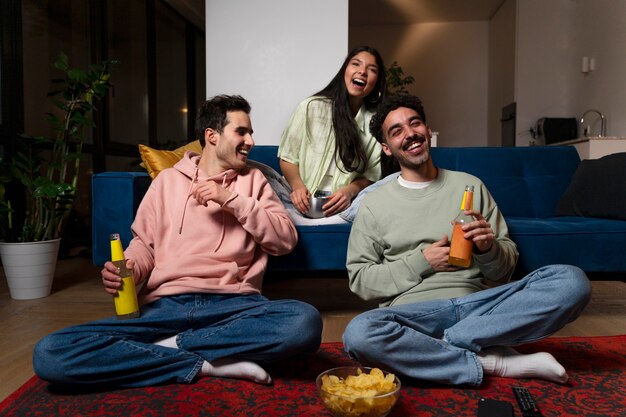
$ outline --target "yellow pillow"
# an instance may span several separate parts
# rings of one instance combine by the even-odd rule
[[[193,151],[197,153],[202,153],[202,148],[198,140],[196,140],[174,150],[158,150],[142,144],[138,145],[143,167],[145,168],[152,179],[155,179],[156,177],[161,171],[174,165],[181,159],[186,151]]]

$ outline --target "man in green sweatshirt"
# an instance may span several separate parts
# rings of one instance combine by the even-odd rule
[[[380,307],[357,316],[348,325],[343,337],[346,351],[365,365],[381,367],[408,377],[450,384],[480,385],[484,374],[518,378],[540,378],[562,383],[567,381],[567,373],[552,355],[542,352],[524,356],[510,347],[546,337],[578,317],[590,299],[590,283],[582,270],[570,265],[550,265],[537,270],[518,281],[509,282],[518,257],[515,243],[509,239],[507,225],[496,203],[481,180],[466,173],[451,171],[436,167],[430,156],[430,132],[421,101],[416,97],[404,95],[393,97],[381,104],[370,125],[371,132],[381,144],[384,153],[398,162],[401,176],[372,191],[364,198],[352,227],[348,246],[347,265],[350,289],[363,299],[378,301]],[[474,209],[467,213],[475,219],[464,227],[465,238],[473,241],[472,261],[469,267],[463,268],[449,264],[451,222],[458,213],[465,185],[474,186]]]

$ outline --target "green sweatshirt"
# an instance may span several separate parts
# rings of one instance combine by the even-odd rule
[[[516,245],[509,239],[506,223],[495,202],[483,183],[476,177],[465,173],[446,170],[440,168],[436,179],[426,188],[417,190],[404,187],[394,180],[374,190],[364,198],[351,229],[348,247],[347,264],[350,289],[365,300],[377,300],[381,306],[398,305],[434,299],[453,298],[470,294],[501,282],[508,282],[513,272],[518,256]],[[422,253],[423,249],[446,236],[451,237],[453,220],[459,212],[465,185],[474,185],[474,209],[481,212],[494,231],[495,239],[491,250],[483,254],[474,253],[471,268],[450,272],[434,272]]]

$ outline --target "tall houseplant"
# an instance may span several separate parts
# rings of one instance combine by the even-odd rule
[[[61,52],[52,66],[63,73],[63,77],[51,80],[57,88],[48,94],[56,111],[47,113],[46,118],[53,132],[52,136],[34,136],[23,134],[17,140],[16,153],[9,162],[5,157],[0,162],[3,166],[0,175],[0,207],[3,217],[2,227],[5,242],[0,244],[0,253],[7,277],[20,256],[33,263],[29,255],[20,255],[12,250],[17,246],[21,251],[25,246],[9,245],[13,243],[24,244],[31,242],[41,243],[56,240],[56,249],[40,249],[39,251],[50,252],[54,250],[54,263],[58,252],[58,242],[62,234],[64,223],[68,217],[75,199],[83,144],[88,129],[93,126],[92,112],[95,108],[95,100],[104,97],[110,87],[110,67],[115,61],[106,61],[92,66],[87,70],[70,67],[68,57]],[[26,209],[23,222],[16,223],[14,196],[8,196],[2,183],[20,182],[26,197]]]

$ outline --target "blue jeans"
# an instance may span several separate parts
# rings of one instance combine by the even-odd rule
[[[187,294],[162,298],[141,308],[141,316],[135,319],[119,320],[113,317],[64,329],[45,337],[35,346],[33,359],[34,372],[45,381],[67,385],[95,385],[111,387],[137,387],[176,382],[188,383],[193,380],[205,360],[211,362],[220,358],[229,358],[259,362],[270,362],[299,354],[314,353],[320,347],[322,324],[319,312],[308,304],[294,300],[282,300],[270,301],[261,295],[205,294]],[[179,349],[153,345],[156,341],[175,335]]]
[[[409,377],[442,383],[480,385],[483,377],[482,367],[476,355],[481,349],[493,346],[513,346],[538,340],[550,335],[578,317],[590,299],[591,287],[586,275],[579,268],[566,265],[553,265],[538,269],[520,280],[453,299],[443,299],[375,309],[361,314],[353,319],[347,326],[343,338],[346,351],[364,365],[375,366]]]

